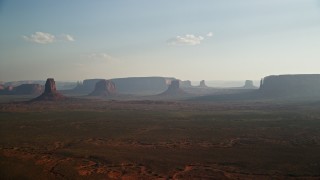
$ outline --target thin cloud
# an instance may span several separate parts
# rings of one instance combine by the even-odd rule
[[[212,31],[211,33],[210,31],[209,34],[208,32],[206,36],[208,37],[212,37],[213,35]]]
[[[68,34],[64,34],[60,36],[59,35],[59,40],[64,41],[68,41],[72,42],[75,41],[74,37]]]
[[[36,32],[36,33],[29,36],[23,36],[23,38],[27,41],[28,41],[41,44],[46,44],[53,43],[56,39],[57,38],[53,35],[48,33],[40,32]]]
[[[105,60],[109,61],[110,60],[114,60],[114,58],[110,55],[106,53],[93,53],[89,55],[89,58],[95,60]]]
[[[188,45],[192,46],[201,44],[201,40],[202,42],[204,39],[204,37],[200,36],[196,36],[192,34],[187,34],[184,36],[178,36],[174,38],[169,39],[167,42],[169,45]]]
[[[72,36],[68,34],[64,34],[57,36],[54,35],[49,33],[41,32],[34,32],[36,33],[29,35],[31,36],[21,36],[27,41],[32,42],[40,44],[48,44],[53,43],[58,41],[62,41],[71,42],[76,40]]]

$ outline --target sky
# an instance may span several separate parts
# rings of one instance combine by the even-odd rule
[[[51,76],[60,81],[74,81],[95,78],[103,78],[107,79],[125,77],[155,76],[174,77],[183,80],[244,80],[248,79],[257,80],[269,75],[282,74],[320,74],[320,0],[180,0],[61,0],[0,0],[0,81],[31,80],[43,80]]]

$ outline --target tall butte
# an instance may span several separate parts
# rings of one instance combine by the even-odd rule
[[[187,93],[180,88],[180,84],[179,80],[172,80],[170,85],[169,85],[167,90],[159,95],[167,95],[172,96],[183,95]]]
[[[48,78],[46,81],[45,85],[45,89],[43,93],[38,97],[32,100],[39,101],[54,101],[66,99],[65,97],[56,90],[56,87],[55,82],[53,78]]]

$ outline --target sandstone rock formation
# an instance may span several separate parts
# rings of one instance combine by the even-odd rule
[[[246,80],[245,83],[246,84],[242,87],[245,89],[254,89],[257,88],[253,85],[253,81],[251,80]]]
[[[265,95],[274,96],[320,96],[320,74],[298,74],[296,75],[288,75],[268,76],[266,77],[261,80],[259,92],[260,92]]]
[[[159,95],[165,95],[174,96],[186,94],[186,92],[181,89],[180,88],[180,84],[179,80],[172,80],[170,85],[169,85],[167,90]]]
[[[56,87],[55,82],[53,78],[48,78],[46,81],[45,85],[45,89],[43,93],[38,97],[32,100],[39,101],[53,101],[66,99],[65,97],[56,90]]]
[[[43,91],[43,86],[38,84],[22,84],[15,87],[11,85],[7,86],[3,85],[0,85],[0,94],[3,95],[32,95],[41,94]]]
[[[76,87],[73,90],[73,92],[78,93],[87,93],[85,94],[92,92],[94,90],[96,83],[104,79],[87,79],[82,82],[83,83],[78,83]]]
[[[166,90],[167,86],[166,82],[168,78],[160,77],[131,77],[127,78],[123,78],[111,79],[111,81],[115,83],[118,92],[124,94],[129,94],[148,95],[157,94],[162,92]]]
[[[158,94],[166,90],[167,86],[167,80],[171,78],[159,77],[130,77],[128,78],[123,78],[109,79],[116,85],[117,91],[118,93],[127,94],[132,94],[147,95]],[[88,80],[84,80],[82,84],[80,84],[75,88],[74,88],[72,92],[77,93],[89,94],[90,93],[94,90],[95,86],[95,84],[104,79],[86,79]]]
[[[0,95],[9,95],[13,94],[13,91],[14,87],[12,86],[6,86],[2,85],[0,88]]]
[[[199,87],[203,88],[207,88],[207,87],[204,80],[201,80],[200,83]]]
[[[9,86],[5,87],[5,89],[8,93],[9,92],[13,91],[14,87],[12,86]]]
[[[108,80],[100,80],[100,81],[96,83],[94,91],[89,94],[89,96],[111,96],[115,94],[116,94],[116,87],[114,83],[112,81]]]
[[[16,95],[26,95],[41,94],[43,91],[43,86],[38,84],[23,84],[18,86],[13,89],[13,94]]]
[[[180,86],[186,88],[192,87],[191,81],[189,80],[185,80],[187,81],[180,81]]]
[[[1,84],[0,87],[0,95],[5,95],[6,93],[6,89],[5,91],[6,87],[5,86]]]

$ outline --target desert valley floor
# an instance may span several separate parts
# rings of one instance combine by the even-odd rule
[[[305,101],[293,102],[271,101],[238,101],[215,102],[181,101],[160,101],[148,100],[126,101],[78,99],[54,102],[1,102],[0,107],[0,179],[320,179],[320,101]]]

